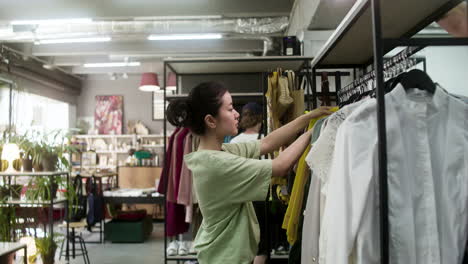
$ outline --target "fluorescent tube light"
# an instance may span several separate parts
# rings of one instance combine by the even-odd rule
[[[159,20],[193,20],[212,19],[220,19],[223,17],[220,15],[206,15],[204,16],[155,16],[141,17],[137,17],[133,19],[136,21],[140,21]]]
[[[35,41],[36,46],[37,45],[44,44],[51,44],[70,43],[76,43],[95,42],[107,42],[111,41],[111,37],[91,37],[87,38],[76,38],[56,39],[42,39]]]
[[[90,23],[94,21],[90,18],[80,18],[76,19],[54,19],[34,20],[15,20],[10,22],[11,25],[41,25],[60,24],[81,23]]]
[[[107,63],[85,63],[83,66],[87,68],[107,67],[125,67],[129,66],[136,67],[134,66],[139,66],[142,64],[139,62],[111,62]]]
[[[221,39],[223,35],[219,34],[175,34],[171,35],[150,35],[147,40],[191,40],[210,39]]]

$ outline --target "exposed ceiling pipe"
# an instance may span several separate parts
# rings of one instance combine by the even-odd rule
[[[213,19],[154,21],[95,21],[83,24],[53,24],[25,26],[13,26],[7,23],[0,24],[0,40],[6,41],[25,42],[33,42],[41,39],[64,38],[73,38],[103,36],[115,36],[123,39],[127,38],[130,39],[134,36],[152,34],[170,34],[209,33],[234,34],[238,34],[255,36],[282,35],[289,24],[289,18],[285,16],[278,17],[248,18],[233,18]]]
[[[39,62],[43,65],[47,65],[50,63],[37,57],[30,55],[32,54],[27,54],[14,49],[4,45],[2,45],[1,48],[13,53],[20,55],[21,58],[31,58],[38,62]],[[65,70],[60,67],[55,67],[53,68],[63,73],[71,76],[80,80],[83,80],[83,78],[77,75],[71,73]]]

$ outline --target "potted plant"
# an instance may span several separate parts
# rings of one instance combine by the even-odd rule
[[[51,189],[50,178],[48,177],[35,177],[30,180],[25,195],[27,200],[32,201],[39,201],[37,200],[45,201],[55,199],[58,187],[60,182],[56,181],[61,181],[59,177],[56,176]]]
[[[15,212],[15,208],[4,204],[5,199],[0,199],[0,241],[5,242],[12,242],[16,240],[14,229],[15,231],[15,225],[16,221]],[[9,264],[13,263],[15,254],[12,253],[7,255],[0,257],[0,263],[5,264]]]
[[[39,172],[43,171],[42,162],[43,157],[42,148],[42,144],[41,146],[40,142],[33,142],[31,148],[30,152],[32,157],[32,164],[35,172]]]
[[[43,144],[42,149],[42,155],[43,155],[41,164],[42,164],[44,171],[55,171],[57,166],[58,160],[57,147],[55,146],[51,146],[47,144]]]
[[[0,241],[9,242],[15,241],[15,238],[16,240],[14,229],[15,231],[16,222],[15,207],[6,205],[5,203],[6,199],[5,198],[0,200]]]
[[[32,171],[33,165],[32,155],[32,151],[35,144],[31,141],[25,136],[18,144],[21,151],[20,154],[21,159],[22,163],[23,171],[28,172]]]
[[[57,242],[53,240],[54,239],[50,236],[46,235],[44,237],[40,238],[36,238],[35,241],[37,252],[33,257],[34,260],[37,256],[38,253],[41,256],[42,262],[44,264],[54,264],[55,260],[55,254],[57,247]]]

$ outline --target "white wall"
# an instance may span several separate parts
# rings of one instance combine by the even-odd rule
[[[427,66],[427,72],[433,80],[433,81],[438,83],[449,92],[455,94],[466,96],[468,96],[468,47],[429,47],[417,54],[426,56]]]

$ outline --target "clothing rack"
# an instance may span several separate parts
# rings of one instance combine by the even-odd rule
[[[384,63],[384,74],[385,78],[391,78],[405,71],[422,62],[425,64],[425,58],[418,58],[412,59],[411,56],[416,53],[415,50],[419,51],[422,48],[418,47],[416,48],[412,47],[409,47],[396,55],[388,59]],[[374,69],[349,84],[337,92],[337,95],[340,102],[344,102],[350,99],[350,97],[356,94],[361,94],[375,90],[375,86],[372,82],[374,82],[376,77],[376,73]],[[391,70],[400,65],[403,67],[397,69],[397,71],[388,73],[387,71]],[[367,85],[370,80],[372,85]]]
[[[373,63],[376,83],[378,142],[379,195],[380,205],[380,247],[381,263],[385,264],[389,263],[389,232],[388,209],[387,162],[386,127],[384,72],[384,54],[399,46],[412,46],[423,47],[436,45],[441,46],[463,45],[468,47],[468,38],[410,38],[434,21],[440,18],[455,6],[462,2],[462,0],[414,0],[410,1],[402,0],[387,1],[373,0],[358,1],[353,7],[312,62],[312,71],[321,68],[364,68]],[[360,52],[353,52],[354,47],[360,47]],[[418,48],[410,52],[416,53]],[[370,44],[368,39],[373,39]]]
[[[262,92],[244,93],[240,94],[232,93],[233,100],[249,97],[250,98],[258,98],[263,101],[264,111],[264,124],[267,124],[266,119],[266,103],[265,96],[267,84],[266,77],[269,72],[273,69],[279,68],[297,71],[305,69],[310,91],[311,87],[310,64],[312,57],[292,56],[287,56],[275,57],[271,57],[257,57],[235,58],[217,58],[195,59],[191,58],[185,59],[168,59],[164,60],[164,90],[167,79],[167,70],[174,72],[177,76],[192,75],[207,75],[220,74],[233,75],[250,74],[255,73],[262,76],[261,89]],[[167,138],[167,133],[166,104],[168,100],[180,98],[185,98],[188,94],[182,94],[178,81],[176,84],[178,95],[168,95],[164,92],[164,116],[163,129],[164,137]],[[177,257],[167,256],[166,250],[167,246],[166,227],[166,220],[165,222],[164,263],[171,261],[178,261],[196,260],[196,256],[175,256]],[[164,159],[166,159],[167,142],[165,140],[164,145]],[[268,230],[270,225],[266,217],[267,237],[269,233]],[[271,248],[269,247],[268,260],[273,259],[270,255]],[[275,258],[282,259],[287,259],[287,256]],[[164,195],[164,203],[166,207],[166,198]],[[269,210],[269,206],[267,202],[267,210]],[[309,98],[308,105],[311,103]],[[265,135],[267,130],[264,128]],[[163,211],[166,215],[167,210]]]

